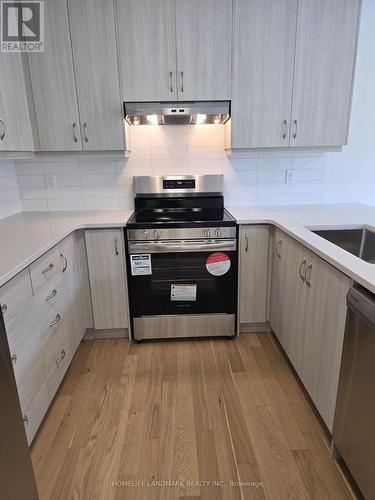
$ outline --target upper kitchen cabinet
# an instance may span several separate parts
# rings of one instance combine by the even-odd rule
[[[68,0],[68,5],[75,76],[81,125],[82,144],[84,150],[121,150],[125,149],[124,138],[122,102],[120,98],[119,78],[116,45],[114,9],[113,2],[108,2],[101,0]]]
[[[346,144],[350,117],[352,84],[354,71],[358,22],[360,6],[360,0],[299,0],[297,30],[292,112],[291,146],[332,146]]]
[[[124,101],[216,100],[230,99],[231,81],[231,58],[232,4],[231,0],[145,0],[117,0],[120,63],[122,79],[122,92]]]
[[[281,147],[289,145],[289,127],[293,82],[294,51],[297,10],[297,0],[235,0],[234,9],[234,54],[232,114],[231,125],[232,139],[231,148],[241,148]]]
[[[177,57],[178,100],[229,100],[231,95],[231,47],[232,25],[232,0],[176,0],[176,21]]]
[[[339,146],[347,143],[352,87],[355,59],[360,0],[234,0],[234,33],[232,107],[232,118],[230,122],[230,137],[227,143],[227,148],[302,147],[318,147]]]
[[[23,68],[22,55],[18,53],[8,53],[0,52],[0,151],[34,151],[32,128],[30,118]]]
[[[67,6],[66,1],[56,0],[49,0],[45,5],[45,51],[41,53],[28,53],[32,88],[41,151],[70,151],[82,149],[79,115],[74,75]]]
[[[175,100],[177,96],[176,65],[174,0],[117,0],[119,50],[120,66],[122,85],[122,93],[124,101],[158,101]]]

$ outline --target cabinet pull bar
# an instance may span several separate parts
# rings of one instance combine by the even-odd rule
[[[50,295],[49,294],[46,298],[46,301],[48,301],[55,297],[57,294],[58,293],[56,289],[53,289],[53,290]]]
[[[75,121],[72,125],[73,133],[73,141],[76,143],[78,143],[78,139],[76,133],[76,123]]]
[[[0,136],[0,140],[3,141],[6,135],[6,131],[5,124],[3,119],[0,119],[0,123],[2,126],[2,132]]]
[[[305,259],[300,263],[299,270],[299,275],[302,281],[305,282],[305,276],[307,261],[307,259]]]
[[[181,80],[181,93],[185,92],[184,91],[184,71],[182,71],[180,72]]]
[[[294,120],[295,130],[294,128],[293,138],[296,139],[298,130],[298,121],[296,120]]]
[[[286,139],[288,130],[287,120],[284,120],[283,123],[284,127],[284,131],[282,135],[282,138],[285,139]]]
[[[84,135],[84,140],[87,144],[89,142],[87,132],[87,125],[86,121],[83,125]]]
[[[14,366],[16,363],[18,358],[17,358],[16,354],[13,354],[11,357],[11,359]]]
[[[276,249],[276,254],[278,258],[281,258],[282,254],[281,256],[282,240],[280,240],[277,242]]]
[[[60,253],[61,258],[64,259],[64,265],[62,270],[63,274],[67,269],[68,265],[68,261],[66,257],[63,253]]]
[[[61,318],[60,314],[57,314],[55,320],[50,323],[49,326],[52,327],[56,325],[60,322]]]
[[[61,352],[61,354],[55,361],[56,364],[60,363],[65,357],[66,353],[64,349]]]
[[[312,267],[312,263],[311,263],[306,267],[305,274],[305,281],[307,286],[310,287],[311,285],[311,277]]]
[[[173,93],[173,75],[172,71],[169,72],[170,82],[170,92]]]
[[[2,304],[1,306],[1,310],[3,314],[7,311],[7,304]]]
[[[246,232],[245,237],[246,244],[245,247],[245,252],[248,252],[249,242],[248,234]]]
[[[114,239],[115,253],[118,257],[119,254],[118,247],[118,237],[115,237]]]
[[[23,420],[26,426],[28,424],[29,420],[26,414],[24,415],[23,416]]]
[[[47,273],[53,269],[54,268],[54,264],[52,263],[50,263],[48,267],[42,270],[43,275],[44,274]]]

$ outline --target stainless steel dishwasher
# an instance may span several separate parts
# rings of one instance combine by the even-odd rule
[[[354,286],[349,292],[347,298],[348,311],[344,341],[338,394],[333,432],[334,447],[345,463],[362,493],[366,499],[375,499],[375,476],[374,472],[375,454],[375,295],[359,286]]]

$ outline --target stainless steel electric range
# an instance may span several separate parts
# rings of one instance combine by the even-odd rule
[[[148,176],[134,177],[135,211],[128,221],[125,233],[130,314],[133,340],[187,337],[202,337],[225,336],[232,337],[236,334],[237,312],[238,258],[237,251],[238,229],[235,219],[224,209],[223,184],[223,175],[188,176]]]

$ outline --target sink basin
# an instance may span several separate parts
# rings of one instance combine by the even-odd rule
[[[375,264],[375,232],[365,228],[360,228],[356,229],[348,229],[326,230],[314,230],[312,232],[343,249],[367,262]]]

